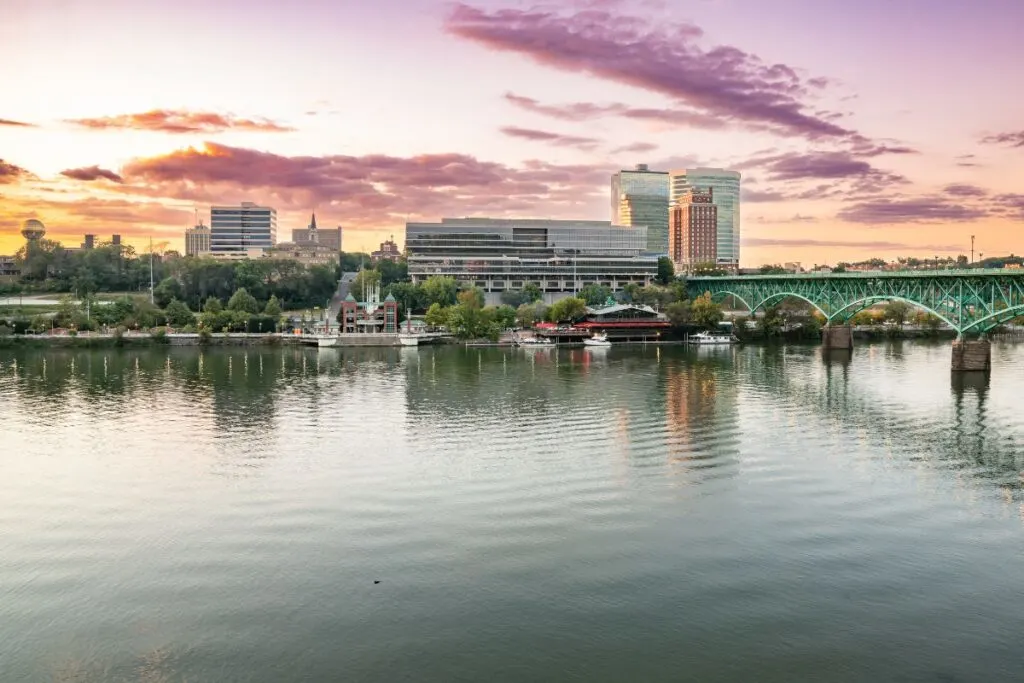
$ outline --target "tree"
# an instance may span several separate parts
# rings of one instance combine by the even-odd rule
[[[691,316],[693,323],[706,329],[712,329],[718,326],[723,318],[723,312],[721,307],[712,301],[710,293],[706,293],[692,300],[690,307]]]
[[[235,312],[245,312],[251,314],[258,313],[259,309],[257,300],[244,288],[240,288],[233,294],[228,303],[227,310]]]
[[[180,282],[175,277],[167,277],[160,281],[154,289],[154,300],[157,305],[166,308],[172,300],[180,299],[184,298],[184,293]]]
[[[458,285],[455,279],[450,277],[436,276],[431,276],[423,283],[422,288],[425,302],[428,306],[434,303],[436,303],[443,307],[454,305],[456,302],[456,297],[458,289]]]
[[[723,276],[727,274],[725,270],[717,266],[717,264],[711,261],[694,264],[692,271],[695,275],[709,276]]]
[[[759,273],[767,275],[778,274],[786,274],[788,271],[779,264],[773,264],[771,265],[764,265],[759,268]]]
[[[503,305],[497,307],[494,311],[494,322],[503,330],[513,328],[516,324],[517,314],[517,310],[508,305]]]
[[[667,257],[659,257],[657,265],[657,272],[656,281],[663,285],[669,285],[675,278],[675,272],[674,265],[671,259]]]
[[[911,306],[905,302],[900,300],[892,300],[887,303],[884,309],[884,318],[894,323],[897,329],[901,331],[911,311]]]
[[[447,326],[449,317],[448,313],[448,309],[435,302],[430,305],[427,310],[424,318],[427,325],[433,327],[443,327]]]
[[[536,308],[534,305],[523,303],[516,310],[516,321],[520,327],[527,328],[531,328],[537,320],[536,313]]]
[[[360,301],[365,301],[369,291],[372,287],[381,283],[382,277],[380,272],[372,269],[366,269],[358,272],[358,273],[351,283],[349,291]]]
[[[195,324],[195,316],[185,303],[176,299],[172,299],[166,306],[164,310],[164,314],[169,325],[177,327],[183,327]]]
[[[605,286],[594,284],[583,287],[577,296],[585,301],[588,306],[595,307],[604,305],[612,293],[610,288]]]
[[[689,301],[678,301],[670,304],[666,307],[665,312],[670,321],[673,326],[680,327],[690,323],[692,319],[691,310],[691,305]]]
[[[548,309],[548,317],[551,322],[571,322],[583,318],[587,312],[586,302],[582,299],[574,297],[567,297],[556,302]]]
[[[264,309],[264,315],[275,319],[276,320],[280,319],[282,313],[282,309],[276,295],[271,295]]]
[[[207,298],[202,309],[204,313],[218,313],[222,311],[223,307],[220,300],[217,298],[212,296]]]
[[[462,291],[457,294],[457,299],[460,304],[470,305],[478,309],[484,308],[485,302],[485,295],[483,291],[475,286]]]
[[[539,286],[529,281],[522,289],[523,299],[523,303],[533,303],[542,300],[543,296],[543,293]]]

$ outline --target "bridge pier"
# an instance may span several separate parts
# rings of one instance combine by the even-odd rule
[[[991,368],[991,342],[986,338],[968,340],[959,336],[952,344],[952,353],[951,368],[953,372],[989,372]]]
[[[842,349],[847,350],[852,350],[853,344],[852,328],[849,324],[838,325],[826,324],[822,330],[822,348],[826,350]]]

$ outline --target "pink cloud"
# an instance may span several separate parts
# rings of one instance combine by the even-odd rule
[[[559,147],[572,147],[587,151],[595,149],[600,141],[595,138],[567,135],[534,129],[530,129],[513,126],[506,126],[499,129],[502,133],[508,136],[527,140],[547,143]]]
[[[296,130],[265,119],[240,118],[232,115],[209,112],[201,112],[166,110],[152,110],[147,112],[95,118],[72,119],[67,122],[79,126],[95,130],[114,129],[130,129],[176,133],[212,133],[230,130],[238,130],[254,132],[286,132]]]

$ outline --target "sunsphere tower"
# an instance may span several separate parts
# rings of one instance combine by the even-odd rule
[[[40,221],[36,219],[28,219],[23,224],[21,234],[28,243],[33,243],[43,238],[46,232],[44,224]]]

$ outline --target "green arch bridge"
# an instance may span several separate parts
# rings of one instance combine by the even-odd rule
[[[709,293],[715,301],[732,295],[753,313],[791,297],[807,301],[824,315],[829,325],[845,324],[858,312],[878,302],[901,300],[937,316],[962,335],[981,335],[1018,316],[1024,315],[1024,270],[974,269],[970,270],[875,272],[704,277],[698,276],[687,279],[687,288],[691,297]]]

